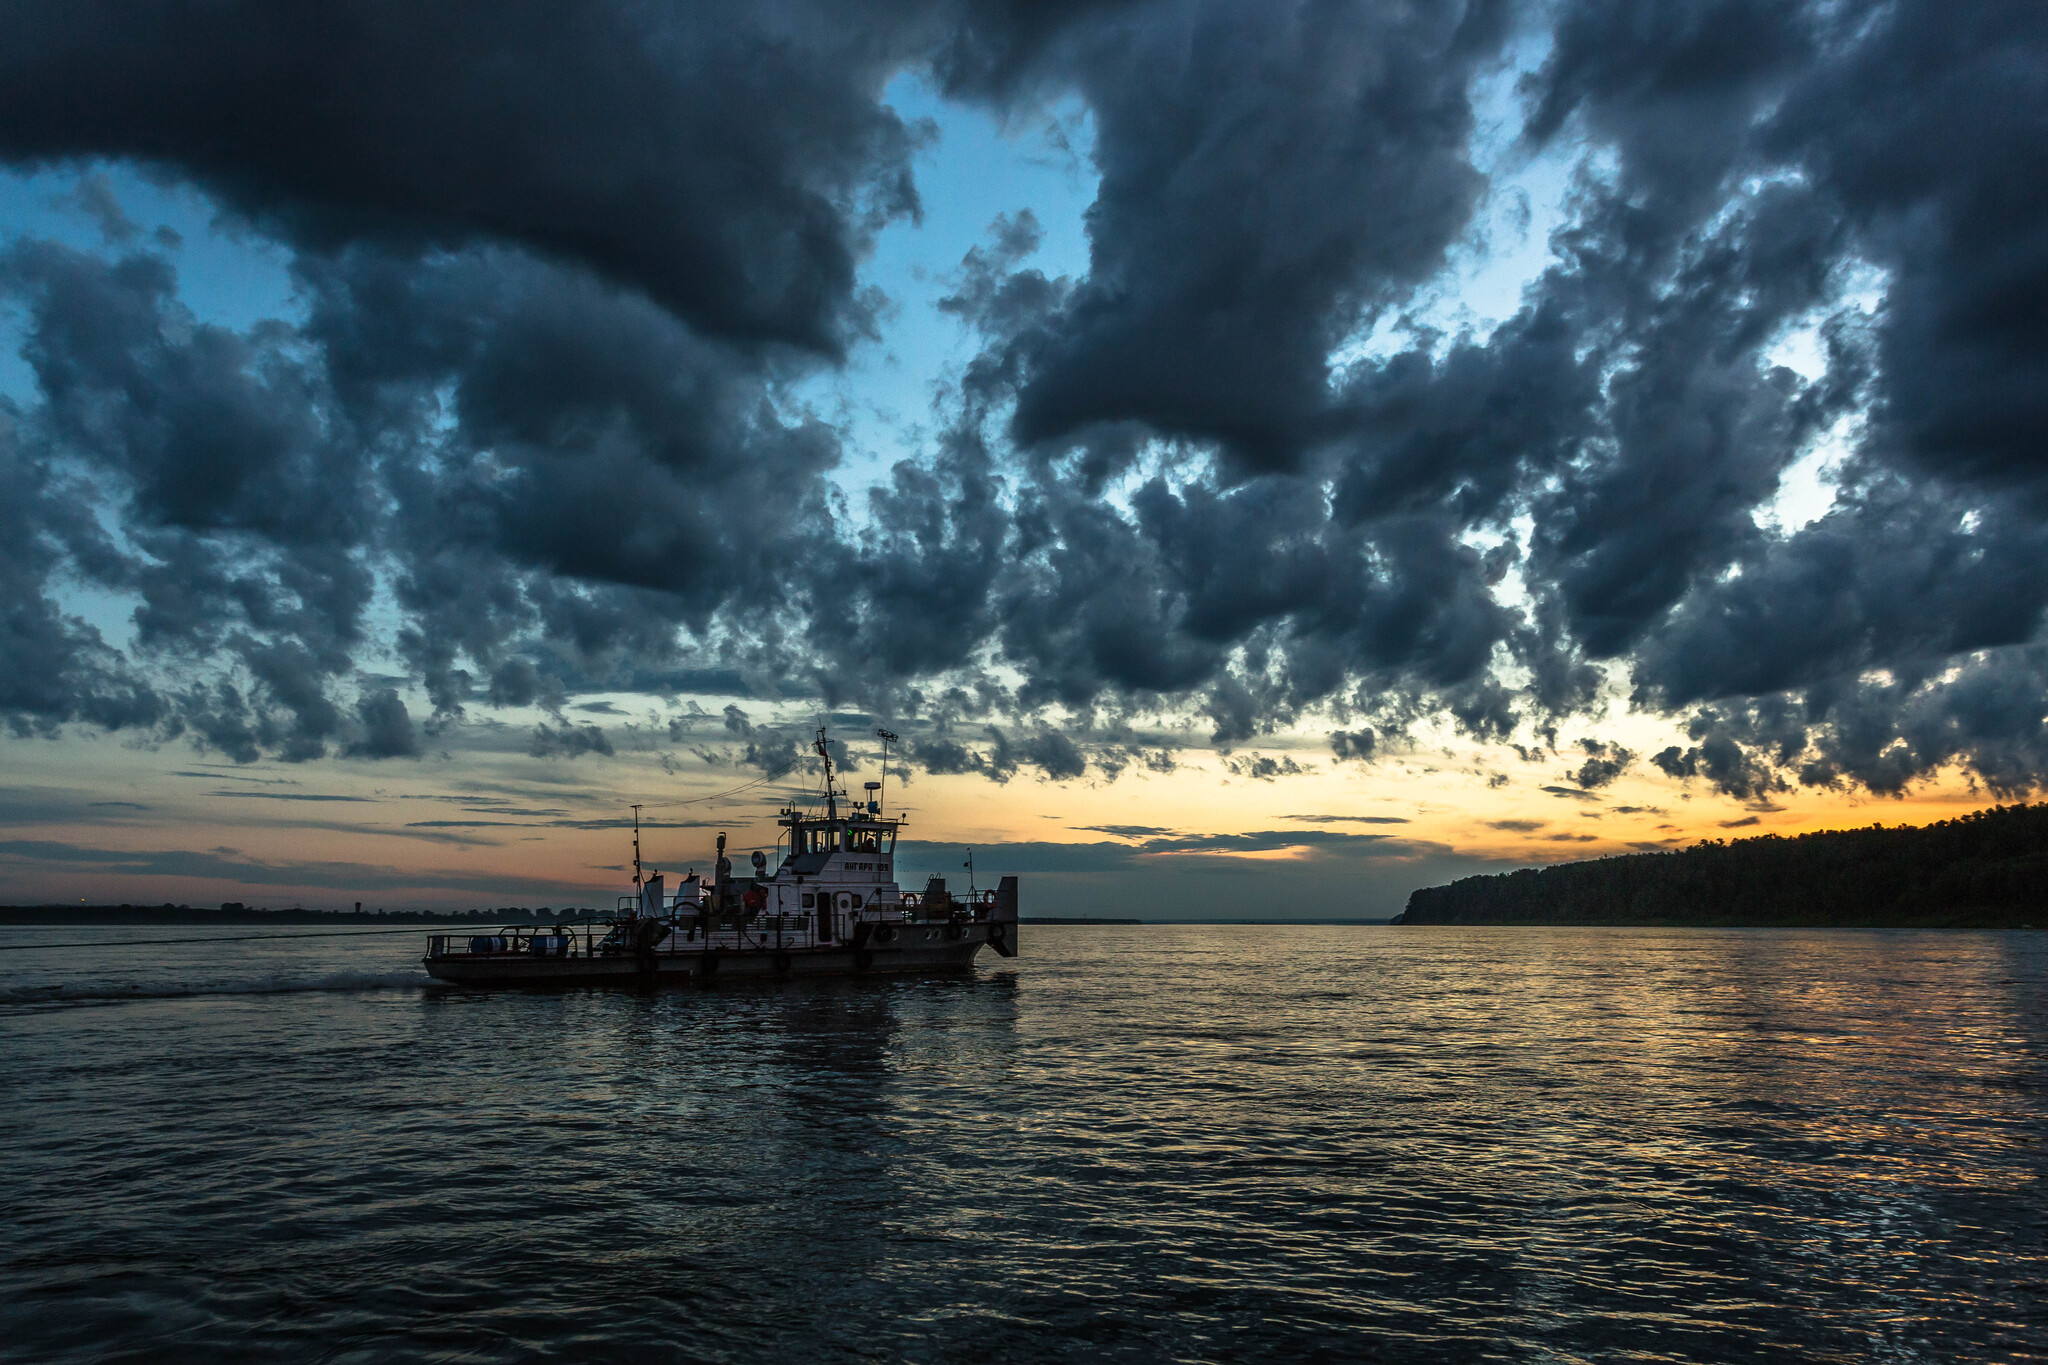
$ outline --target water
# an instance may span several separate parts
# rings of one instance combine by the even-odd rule
[[[19,1360],[1632,1361],[2012,1361],[2044,1353],[2044,1157],[2048,1157],[2048,941],[2041,934],[1026,926],[1024,958],[942,980],[501,995],[423,986],[412,937],[0,956],[6,1162],[0,1173],[0,1355]],[[79,930],[5,930],[0,941],[77,939]]]

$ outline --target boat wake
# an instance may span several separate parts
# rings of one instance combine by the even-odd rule
[[[417,989],[433,983],[418,970],[392,972],[341,971],[312,977],[284,974],[207,981],[149,980],[91,980],[0,985],[0,1007],[38,1005],[85,1004],[208,996],[238,996],[325,992],[360,992]]]

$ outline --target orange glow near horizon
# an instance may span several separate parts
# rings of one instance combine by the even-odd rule
[[[60,744],[14,741],[15,832],[6,863],[6,902],[215,902],[402,909],[575,903],[606,907],[630,886],[630,802],[645,803],[644,862],[676,876],[710,867],[714,835],[726,831],[742,871],[750,850],[776,844],[775,812],[792,788],[777,782],[713,802],[698,799],[748,782],[757,772],[621,746],[613,758],[541,759],[504,747],[409,761],[228,765],[173,747],[144,748],[82,736]],[[1168,774],[1133,766],[1116,778],[1050,782],[1021,773],[1000,784],[978,775],[907,774],[892,762],[887,790],[894,812],[908,816],[899,878],[960,874],[947,847],[984,847],[977,874],[1001,875],[1006,847],[1096,846],[1124,857],[1116,872],[1057,872],[1058,877],[1148,877],[1239,868],[1272,877],[1339,876],[1344,858],[1371,857],[1389,896],[1457,874],[1688,845],[1696,841],[1869,825],[1924,824],[1993,804],[1991,796],[1954,777],[1897,797],[1801,788],[1746,805],[1697,782],[1676,782],[1639,758],[1611,785],[1584,792],[1565,779],[1577,756],[1568,748],[1527,763],[1511,751],[1446,740],[1364,763],[1337,763],[1315,734],[1299,734],[1233,755],[1183,748]],[[1244,775],[1253,756],[1291,760],[1299,772],[1269,780]],[[851,735],[855,762],[845,778],[854,791],[875,772],[875,756]],[[1630,746],[1640,755],[1660,736],[1634,716]],[[1233,845],[1202,847],[1221,836],[1246,836]],[[22,803],[48,814],[24,819]]]

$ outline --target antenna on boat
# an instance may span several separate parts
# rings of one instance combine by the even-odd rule
[[[882,781],[877,787],[878,798],[877,805],[879,814],[885,805],[885,788],[889,745],[900,740],[898,735],[886,729],[877,729],[875,733],[882,741]]]
[[[634,813],[634,874],[633,879],[637,888],[642,883],[642,875],[639,819],[642,805],[634,804],[631,808]]]
[[[827,820],[837,820],[836,799],[833,787],[833,775],[825,728],[820,725],[814,749],[823,759],[825,789],[827,800]]]
[[[967,851],[967,857],[964,865],[970,876],[970,895],[974,894],[975,889],[974,876],[974,870],[971,846]]]

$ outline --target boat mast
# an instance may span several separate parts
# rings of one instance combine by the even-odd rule
[[[639,803],[631,806],[634,814],[634,834],[633,838],[634,856],[634,870],[633,881],[637,889],[642,881],[642,873],[639,818],[642,807]]]
[[[882,741],[882,769],[881,782],[878,786],[877,815],[885,813],[885,788],[889,745],[899,739],[898,735],[886,729],[877,729],[876,734]]]
[[[814,745],[814,751],[823,758],[828,821],[837,821],[836,798],[833,787],[833,774],[825,728],[821,726],[818,731],[818,737]]]

